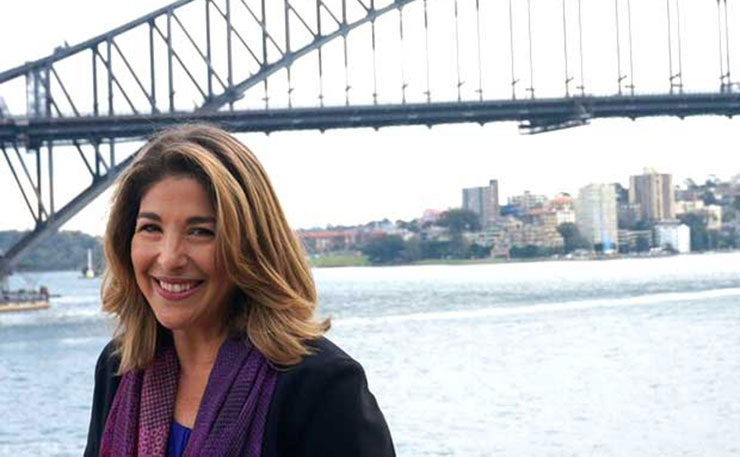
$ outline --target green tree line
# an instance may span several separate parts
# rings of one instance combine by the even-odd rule
[[[92,248],[93,268],[97,271],[101,271],[103,262],[101,239],[78,231],[61,231],[52,235],[44,241],[36,248],[24,256],[16,266],[15,271],[44,271],[79,270],[87,265],[87,250]],[[0,251],[5,252],[19,239],[28,232],[18,231],[0,231]]]

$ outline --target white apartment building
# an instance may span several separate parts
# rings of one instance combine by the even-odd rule
[[[605,252],[616,251],[618,244],[617,207],[615,190],[613,184],[589,184],[579,190],[578,196],[575,201],[576,217],[576,223],[581,234],[594,245],[601,244]]]
[[[688,226],[677,221],[668,221],[659,223],[654,226],[655,241],[657,246],[662,247],[667,245],[671,247],[676,251],[680,253],[686,253],[690,252],[690,229]]]

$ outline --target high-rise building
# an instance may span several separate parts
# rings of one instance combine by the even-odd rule
[[[498,183],[495,179],[490,181],[488,187],[476,187],[463,189],[463,197],[462,208],[476,213],[479,217],[482,228],[487,228],[492,226],[498,217],[499,208]]]
[[[642,175],[634,175],[630,177],[629,200],[630,204],[640,204],[640,219],[646,221],[656,222],[675,219],[675,198],[671,174],[661,174],[651,169],[646,169]]]
[[[605,252],[617,249],[618,241],[617,211],[615,190],[613,184],[590,184],[580,189],[575,203],[576,209],[576,223],[582,236],[588,240],[594,245],[601,245]]]

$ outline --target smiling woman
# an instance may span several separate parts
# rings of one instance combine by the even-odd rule
[[[215,264],[215,212],[204,188],[197,180],[186,177],[168,177],[154,184],[141,200],[137,223],[131,243],[131,261],[139,288],[160,323],[177,337],[181,334],[199,332],[206,338],[208,334],[220,334],[225,317],[227,297],[233,294],[233,286],[225,272]]]
[[[289,227],[267,177],[259,162],[246,147],[221,129],[205,126],[189,126],[165,132],[149,142],[119,180],[105,237],[106,273],[103,283],[103,308],[118,320],[117,334],[98,359],[91,421],[85,455],[120,455],[379,456],[394,456],[391,436],[359,364],[322,336],[330,322],[315,320],[316,290],[303,250]]]

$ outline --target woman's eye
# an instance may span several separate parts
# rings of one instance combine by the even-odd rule
[[[160,232],[159,231],[159,227],[153,224],[144,224],[137,229],[137,232],[152,233]]]
[[[212,230],[204,228],[194,228],[190,230],[190,234],[195,236],[210,237],[211,237],[215,234]]]

